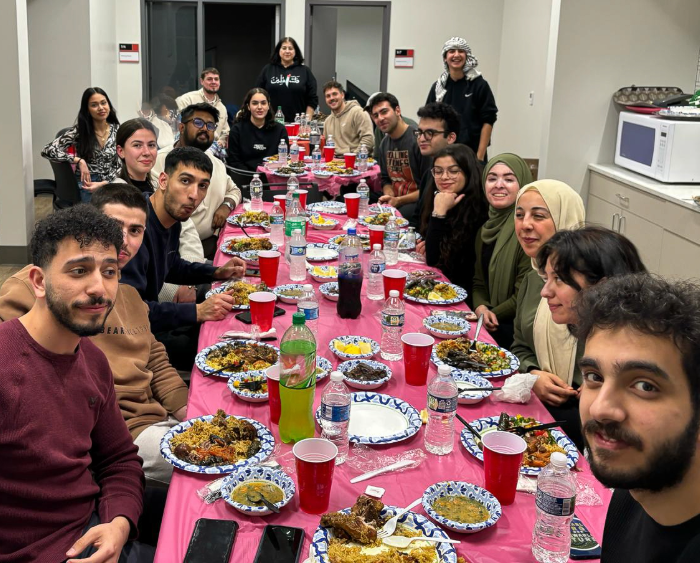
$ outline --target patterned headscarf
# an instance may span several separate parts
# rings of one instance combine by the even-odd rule
[[[442,56],[444,63],[444,71],[436,83],[435,90],[437,102],[441,102],[446,94],[446,85],[449,74],[448,66],[446,60],[446,55],[449,50],[457,49],[465,52],[466,56],[466,60],[463,69],[467,80],[472,80],[482,74],[475,69],[478,65],[478,59],[473,55],[470,47],[464,39],[459,37],[453,37],[444,43],[442,51]]]

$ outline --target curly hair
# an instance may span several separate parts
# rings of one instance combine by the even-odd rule
[[[460,116],[452,106],[441,102],[431,102],[418,109],[417,115],[420,118],[441,120],[444,122],[445,138],[451,133],[459,134],[460,130],[460,124],[461,120]]]
[[[123,237],[122,228],[118,222],[104,214],[91,204],[80,204],[63,210],[57,211],[37,223],[30,244],[33,264],[42,268],[46,268],[58,252],[59,245],[67,239],[72,238],[79,243],[81,248],[100,242],[106,250],[112,245],[115,249],[115,259],[123,244]]]
[[[102,88],[96,87],[86,88],[82,95],[79,113],[76,119],[77,135],[76,151],[79,157],[87,161],[91,161],[94,156],[94,152],[98,142],[94,129],[93,119],[89,111],[89,102],[92,96],[96,94],[100,94],[106,98],[110,110],[106,120],[107,123],[119,126],[119,121],[111,101],[106,93]]]
[[[641,334],[670,340],[680,350],[682,366],[689,383],[693,408],[697,412],[700,407],[700,380],[697,369],[700,364],[700,284],[688,281],[670,281],[654,275],[639,273],[612,277],[582,292],[575,305],[578,321],[574,334],[580,341],[585,341],[598,330],[608,331],[627,328]]]

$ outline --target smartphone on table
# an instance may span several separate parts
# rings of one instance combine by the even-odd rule
[[[238,523],[233,520],[214,519],[200,518],[196,523],[183,563],[228,563],[238,528]]]
[[[255,558],[255,563],[298,563],[304,538],[304,531],[300,528],[283,526],[267,525],[264,530]]]

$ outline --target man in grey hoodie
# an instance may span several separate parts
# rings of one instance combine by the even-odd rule
[[[361,144],[365,144],[370,155],[374,145],[373,127],[370,117],[354,99],[346,103],[344,89],[339,82],[332,80],[323,85],[323,89],[326,102],[332,113],[327,118],[324,124],[324,133],[327,139],[329,135],[333,136],[336,149],[336,154],[341,155],[347,152],[353,152],[357,153]]]

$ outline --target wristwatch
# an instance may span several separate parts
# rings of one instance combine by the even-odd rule
[[[224,200],[223,203],[225,205],[231,210],[233,209],[233,205],[230,201]]]
[[[446,217],[446,215],[436,214],[438,213],[433,212],[431,216],[434,218],[441,219],[445,219]]]

